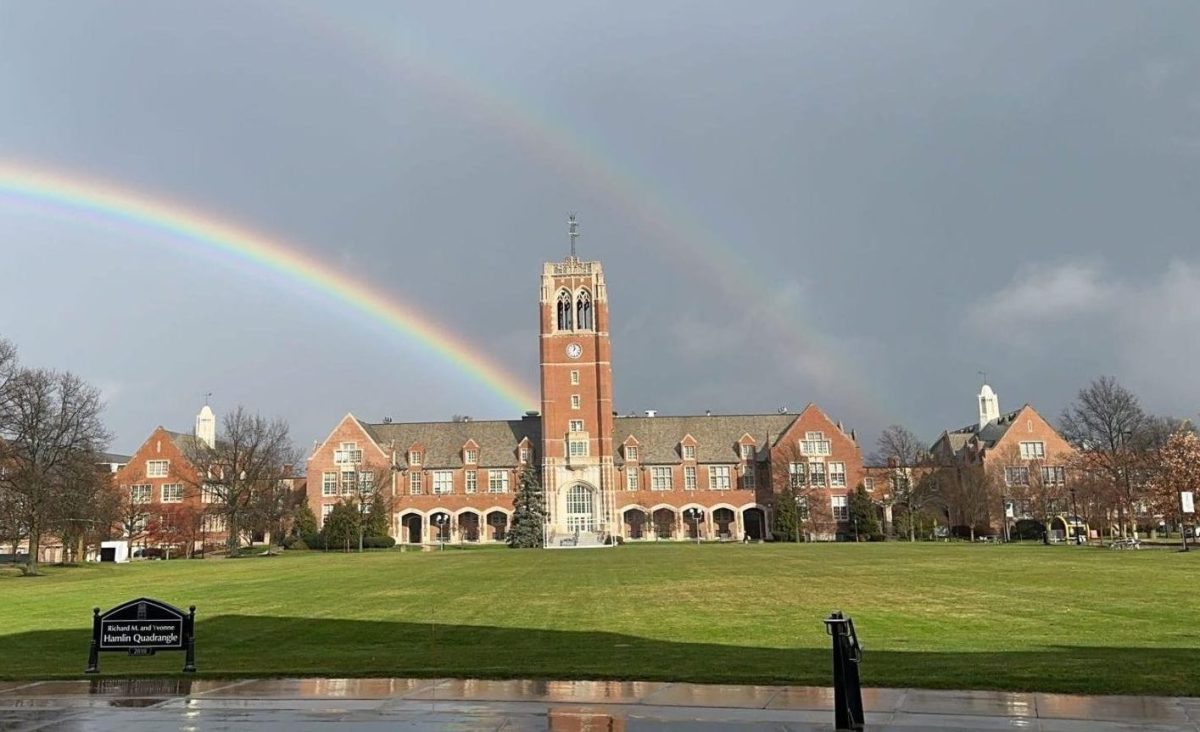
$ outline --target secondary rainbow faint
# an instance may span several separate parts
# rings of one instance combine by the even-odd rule
[[[535,408],[540,400],[537,391],[456,335],[453,330],[399,298],[352,277],[291,244],[154,195],[121,187],[111,182],[37,166],[0,162],[0,195],[155,230],[182,241],[279,274],[298,285],[328,297],[391,328],[454,367],[460,373],[481,384],[517,411]]]

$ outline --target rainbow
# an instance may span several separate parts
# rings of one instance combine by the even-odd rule
[[[393,26],[376,18],[356,17],[348,6],[330,3],[306,2],[288,4],[278,16],[279,23],[301,24],[310,34],[345,49],[353,58],[365,57],[407,82],[415,83],[453,104],[460,104],[519,143],[529,156],[617,205],[644,234],[643,244],[659,249],[661,260],[673,268],[684,267],[703,280],[749,323],[768,326],[774,336],[761,345],[775,352],[778,362],[790,364],[807,388],[814,389],[859,417],[884,425],[895,419],[896,411],[856,361],[840,353],[839,343],[810,321],[811,316],[794,301],[795,287],[772,276],[779,269],[769,262],[755,269],[751,250],[724,241],[702,224],[703,217],[669,196],[653,179],[582,133],[576,126],[510,90],[499,88],[485,71],[467,68],[420,42],[418,33],[401,39]]]
[[[162,199],[75,174],[64,175],[41,168],[0,162],[0,194],[24,201],[96,216],[102,219],[158,231],[170,237],[280,275],[290,281],[367,316],[405,336],[494,393],[516,410],[534,409],[540,401],[537,392],[423,312],[395,297],[341,272],[297,248],[267,236]]]

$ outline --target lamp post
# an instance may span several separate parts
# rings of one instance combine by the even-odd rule
[[[444,528],[450,518],[445,513],[439,513],[434,519],[439,528],[439,538],[440,550],[444,550],[445,542]]]
[[[1077,508],[1075,487],[1070,487],[1069,492],[1072,504],[1071,530],[1074,535],[1076,545],[1082,544],[1082,538],[1079,533],[1079,518]]]
[[[796,508],[794,516],[795,543],[800,543],[800,528],[801,506],[803,498],[799,495],[795,495],[795,506]]]
[[[703,520],[703,511],[694,507],[689,509],[685,512],[687,516],[691,518],[695,528],[696,538],[696,544],[700,545],[700,524]]]

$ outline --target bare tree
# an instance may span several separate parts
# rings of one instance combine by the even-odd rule
[[[304,490],[296,490],[284,479],[272,485],[264,485],[256,492],[252,505],[253,526],[270,537],[267,550],[271,555],[273,545],[281,543],[297,510],[308,499]]]
[[[201,440],[193,439],[185,443],[185,455],[196,470],[197,484],[191,487],[200,491],[212,514],[223,519],[228,533],[227,544],[230,558],[238,556],[240,547],[240,533],[252,525],[257,493],[278,486],[287,476],[291,466],[297,462],[299,454],[291,442],[287,423],[278,419],[270,420],[260,415],[250,413],[241,405],[224,416],[215,446],[211,447]]]
[[[910,541],[915,541],[915,515],[921,507],[922,494],[917,490],[918,481],[914,479],[914,471],[928,466],[930,462],[929,450],[912,431],[901,425],[891,425],[882,432],[877,441],[877,449],[872,459],[876,464],[887,467],[891,473],[893,486],[892,503],[904,505],[908,514],[909,536]]]
[[[42,369],[18,369],[8,376],[4,386],[5,395],[0,416],[0,463],[5,466],[0,488],[18,496],[29,538],[29,557],[24,569],[27,574],[38,574],[38,558],[42,537],[55,529],[62,517],[59,511],[79,485],[80,477],[95,473],[96,455],[110,439],[100,417],[102,406],[97,390],[73,374]]]
[[[1142,496],[1143,488],[1134,477],[1141,458],[1138,451],[1151,441],[1156,431],[1153,420],[1144,412],[1136,396],[1111,377],[1103,376],[1093,381],[1079,392],[1075,401],[1065,409],[1060,419],[1060,432],[1083,456],[1089,470],[1106,478],[1117,498],[1118,523],[1123,536],[1126,528],[1126,511],[1131,517],[1136,515],[1135,506]],[[1132,531],[1136,537],[1136,520]]]

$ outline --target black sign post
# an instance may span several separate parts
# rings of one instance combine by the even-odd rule
[[[93,609],[93,634],[86,673],[99,673],[99,652],[125,651],[132,656],[155,655],[157,651],[186,651],[184,673],[196,672],[194,628],[195,606],[190,606],[187,613],[169,604],[148,598],[139,598],[113,608],[102,614],[98,607]]]
[[[827,632],[832,638],[835,709],[835,731],[840,732],[858,732],[864,729],[865,723],[859,669],[862,653],[852,619],[839,612],[834,612],[824,621]]]

